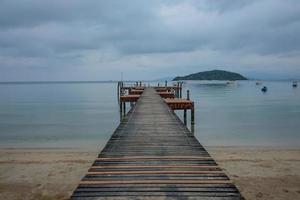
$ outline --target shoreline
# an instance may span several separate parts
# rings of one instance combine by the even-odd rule
[[[68,198],[97,156],[102,148],[98,147],[96,148],[4,148],[0,148],[0,199],[16,200],[21,199],[27,199],[64,200]],[[237,186],[246,200],[259,199],[265,200],[270,199],[300,199],[300,148],[282,148],[258,147],[224,146],[205,146],[207,150],[220,166]]]
[[[202,144],[204,148],[218,149],[216,148],[231,149],[246,149],[244,148],[251,149],[273,149],[296,150],[300,149],[300,146],[294,145],[246,145],[206,145]],[[5,147],[1,147],[1,144],[0,147],[0,151],[3,150],[16,150],[20,149],[29,150],[68,150],[87,151],[92,151],[98,149],[99,149],[100,152],[103,147],[104,149],[105,144],[103,145],[99,145],[94,148],[92,148],[89,146],[68,147],[60,147],[62,146],[56,147],[31,147],[25,146]]]

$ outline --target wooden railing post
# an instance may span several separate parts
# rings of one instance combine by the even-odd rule
[[[180,98],[182,98],[182,88],[183,82],[180,82]]]
[[[178,98],[180,97],[179,94],[179,82],[177,82],[176,85],[176,92],[175,90],[176,94],[175,96]]]

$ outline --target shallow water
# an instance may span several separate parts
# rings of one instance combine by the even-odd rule
[[[293,88],[291,82],[265,82],[261,85],[257,86],[254,81],[243,81],[227,84],[224,82],[197,82],[190,81],[185,87],[191,91],[191,99],[195,100],[196,112],[196,137],[205,145],[211,145],[256,146],[300,146],[300,88]],[[266,93],[261,92],[262,85],[269,87]]]
[[[47,148],[87,148],[100,148],[104,145],[119,123],[119,115],[116,91],[116,83],[39,83],[37,84],[0,84],[0,147],[15,148],[19,147],[34,148],[42,147]],[[291,82],[263,82],[269,89],[267,93],[260,92],[262,85],[256,86],[254,81],[242,81],[229,84],[225,82],[206,81],[189,81],[184,84],[184,94],[188,88],[191,93],[191,99],[195,100],[196,111],[195,120],[196,118],[195,134],[203,145],[212,146],[292,146],[300,146],[300,88],[292,88]],[[183,112],[177,112],[180,117]]]

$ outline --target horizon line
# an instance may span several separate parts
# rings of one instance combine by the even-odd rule
[[[71,80],[63,81],[59,80],[41,81],[28,81],[24,80],[26,81],[0,81],[0,84],[20,84],[25,83],[30,84],[30,83],[34,84],[43,83],[115,83],[121,81],[119,80]],[[256,79],[250,78],[247,80],[236,80],[239,81],[298,81],[300,79]],[[153,82],[164,81],[173,82],[173,80],[153,79],[155,80],[123,80],[123,82],[135,82],[139,81],[146,82]],[[228,80],[181,80],[184,81],[230,81]]]

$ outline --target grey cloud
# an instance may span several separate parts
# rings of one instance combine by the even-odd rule
[[[23,64],[15,60],[23,61],[25,67],[31,66],[46,68],[53,68],[57,65],[61,65],[61,73],[68,71],[73,66],[81,66],[84,73],[107,70],[114,70],[126,67],[127,70],[136,69],[140,66],[149,69],[148,74],[162,73],[173,67],[184,66],[189,66],[188,71],[197,70],[196,66],[233,65],[239,70],[246,72],[245,64],[241,59],[234,62],[227,60],[252,57],[270,65],[277,65],[270,61],[269,57],[276,59],[280,66],[284,65],[294,73],[300,52],[300,3],[296,0],[224,0],[212,1],[208,0],[164,1],[147,1],[137,0],[103,1],[99,0],[87,1],[65,1],[59,0],[47,1],[27,0],[23,1],[1,0],[0,5],[0,70],[10,68],[15,70]],[[250,66],[253,70],[260,71],[262,67],[256,62]],[[290,58],[293,62],[287,62],[286,57]],[[8,70],[4,74],[9,75]]]
[[[18,1],[2,0],[0,3],[0,24],[1,28],[25,27],[30,26],[36,26],[50,22],[65,23],[70,23],[80,21],[91,23],[115,25],[115,23],[125,23],[129,18],[133,18],[137,21],[151,16],[151,9],[154,4],[143,1],[133,0],[129,2],[120,0],[111,1],[97,0],[84,1],[78,0],[69,1],[65,0],[58,0],[46,1],[30,0]]]

